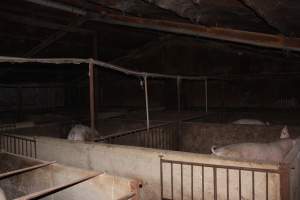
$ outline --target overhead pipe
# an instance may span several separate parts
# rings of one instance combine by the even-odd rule
[[[205,38],[225,41],[261,47],[296,51],[300,52],[300,38],[288,38],[284,36],[261,33],[251,32],[231,29],[212,27],[207,27],[200,25],[162,20],[147,19],[143,18],[128,16],[112,14],[106,12],[102,12],[101,14],[94,12],[88,12],[82,9],[72,6],[61,3],[50,1],[52,0],[23,0],[25,1],[56,9],[87,17],[91,20],[105,23],[125,26],[143,29],[153,30],[186,35]]]
[[[93,59],[68,58],[26,58],[14,57],[0,56],[0,63],[34,63],[55,64],[89,64],[91,63],[97,66],[115,71],[128,75],[130,75],[138,77],[143,77],[147,76],[149,78],[173,79],[177,79],[178,77],[183,80],[183,79],[188,80],[204,80],[209,77],[205,76],[188,76],[170,75],[155,73],[153,73],[141,72],[128,69],[115,65],[101,61],[100,61]],[[210,76],[209,78],[212,79],[218,79],[215,77]]]

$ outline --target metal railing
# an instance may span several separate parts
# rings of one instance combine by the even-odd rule
[[[177,122],[170,122],[150,127],[149,129],[145,128],[133,130],[115,134],[109,135],[95,141],[100,142],[111,144],[127,145],[134,146],[138,146],[143,147],[160,149],[177,150],[178,146],[178,141],[179,133],[178,126],[179,126]]]
[[[0,133],[0,149],[6,152],[25,156],[30,157],[36,158],[37,157],[36,146],[36,140],[33,138],[19,136],[7,134]]]
[[[7,124],[1,124],[0,127],[0,133],[13,131],[16,130],[16,124],[14,123],[11,123]]]
[[[289,200],[290,185],[289,180],[289,166],[286,164],[281,164],[278,170],[255,168],[208,164],[204,163],[184,162],[182,161],[168,160],[161,158],[160,163],[161,191],[161,199],[165,200],[182,199],[202,199],[200,200],[209,199],[214,199],[212,200],[223,199],[229,200],[233,198],[241,200],[242,199],[264,199],[268,200],[274,194],[270,194],[275,190],[269,191],[271,187],[270,181],[275,174],[279,177],[280,187],[280,200]],[[235,187],[237,190],[232,191],[232,178],[231,176],[235,171],[237,183]],[[258,179],[257,175],[263,175],[264,180],[258,180],[263,184],[259,189],[257,186],[255,180]],[[244,198],[242,194],[246,187],[251,190],[250,193],[250,197]],[[249,184],[242,184],[243,179],[246,177],[241,175],[248,172],[248,176]],[[195,183],[196,177],[196,168],[198,168],[198,180],[197,184]],[[211,190],[207,191],[206,185],[211,184]],[[224,176],[220,177],[220,170],[223,170]],[[221,187],[218,189],[218,181],[222,182]],[[257,190],[260,190],[260,197],[258,198]],[[219,189],[223,191],[221,195]],[[206,197],[211,194],[210,198]],[[167,176],[169,180],[165,180]],[[174,188],[176,185],[176,193]],[[174,169],[176,164],[176,170]],[[187,182],[186,179],[190,179]],[[274,191],[278,193],[278,190]],[[195,192],[197,187],[197,192]]]

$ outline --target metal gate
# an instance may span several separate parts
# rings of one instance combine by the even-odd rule
[[[161,191],[161,196],[163,200],[184,199],[202,199],[200,200],[211,199],[215,200],[220,199],[227,199],[225,200],[235,199],[244,200],[242,199],[263,200],[261,199],[269,200],[274,195],[270,189],[274,183],[270,183],[277,175],[280,191],[280,200],[289,200],[289,166],[281,164],[279,170],[241,167],[235,166],[215,165],[203,163],[185,162],[182,161],[168,160],[161,158],[160,163]],[[250,193],[247,198],[244,198],[242,194],[246,187],[247,187]],[[245,174],[248,173],[248,184],[244,184]],[[255,183],[260,178],[260,184]],[[231,178],[235,173],[235,179]],[[223,176],[219,175],[222,170]],[[208,187],[210,183],[210,192]],[[232,183],[234,179],[236,183]]]
[[[109,135],[95,141],[102,142],[112,144],[128,145],[133,146],[138,146],[150,148],[164,149],[173,150],[177,150],[178,146],[179,130],[179,126],[177,122],[172,122],[170,123],[166,123],[150,127],[149,129],[146,128],[128,131],[120,133]]]
[[[11,153],[25,156],[30,157],[36,158],[37,154],[36,149],[36,140],[33,138],[19,136],[8,134],[2,134],[1,132],[0,137],[0,150]]]

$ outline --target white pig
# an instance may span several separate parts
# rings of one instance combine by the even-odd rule
[[[0,190],[0,200],[7,200],[6,196],[3,190],[2,189],[1,187]]]
[[[296,141],[289,138],[289,134],[286,125],[281,132],[280,140],[274,142],[266,143],[246,143],[234,144],[226,146],[219,148],[212,146],[211,150],[213,155],[220,156],[220,157],[238,159],[247,160],[264,161],[281,162],[284,158],[294,145],[295,145]]]
[[[237,124],[250,125],[270,125],[269,122],[263,122],[259,120],[255,119],[241,119],[237,120],[231,123],[233,124]]]
[[[90,141],[95,137],[99,135],[98,131],[96,130],[93,131],[91,128],[83,125],[78,125],[80,124],[76,125],[69,131],[68,138],[68,140],[83,141]]]

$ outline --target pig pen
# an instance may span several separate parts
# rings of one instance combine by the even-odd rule
[[[128,146],[96,143],[74,142],[61,139],[41,137],[37,137],[38,158],[49,160],[56,160],[65,164],[88,169],[103,169],[108,173],[140,180],[144,183],[141,192],[141,199],[209,199],[244,199],[296,200],[299,199],[299,176],[300,164],[299,149],[300,141],[298,140],[294,149],[288,154],[283,163],[251,162],[241,160],[223,159],[218,157],[205,154],[194,153]]]
[[[283,163],[251,162],[217,158],[208,154],[212,145],[221,146],[234,143],[247,142],[268,142],[278,139],[283,126],[265,126],[186,122],[167,122],[163,124],[154,125],[148,129],[143,128],[105,136],[101,142],[105,143],[147,147],[147,149],[134,147],[88,143],[74,142],[63,140],[64,142],[37,137],[37,153],[40,158],[49,160],[54,159],[67,164],[90,169],[96,169],[101,168],[110,173],[142,180],[145,184],[144,199],[195,199],[232,199],[299,199],[299,151],[299,140],[295,147],[289,154]],[[298,127],[289,126],[289,132],[293,138],[298,137]],[[74,152],[75,158],[65,158],[65,154],[59,152]],[[165,151],[161,149],[169,149],[177,151]],[[114,151],[119,148],[122,153]],[[183,153],[178,151],[190,152],[192,153]],[[146,161],[143,157],[150,159]],[[55,149],[51,148],[55,145]]]
[[[182,186],[185,178],[184,174],[190,174],[192,182],[195,176],[199,176],[196,182],[191,184],[190,189],[190,198],[193,199],[193,184],[200,185],[210,188],[210,194],[214,197],[209,199],[229,199],[230,193],[238,194],[234,197],[230,196],[230,199],[280,199],[296,199],[294,193],[292,198],[287,197],[283,197],[283,194],[287,194],[289,189],[285,189],[290,181],[284,179],[291,174],[296,174],[296,176],[291,176],[293,179],[291,185],[298,187],[298,182],[294,183],[300,176],[298,171],[298,167],[294,167],[298,163],[299,151],[298,147],[294,147],[290,152],[294,152],[294,154],[289,153],[289,160],[285,159],[283,163],[278,164],[277,168],[270,169],[253,168],[251,164],[247,167],[222,165],[222,161],[214,165],[203,162],[196,163],[188,161],[161,159],[161,177],[168,176],[161,180],[168,179],[167,191],[161,190],[167,193],[167,199],[175,199],[176,195],[184,199],[185,195],[182,188],[180,192],[174,187]],[[247,142],[269,142],[278,140],[283,126],[279,125],[275,126],[240,125],[192,122],[182,122],[181,121],[167,123],[146,129],[106,136],[102,142],[111,144],[115,144],[139,146],[161,149],[165,149],[202,154],[211,154],[211,147],[214,145],[221,146],[238,143]],[[221,185],[230,185],[228,181],[235,178],[234,187],[238,188],[235,192],[229,191],[231,188],[222,189],[223,194],[218,194],[217,189]],[[296,138],[300,136],[300,127],[294,126],[289,126],[289,131],[292,138]],[[248,185],[252,182],[252,186],[246,189],[248,193],[252,190],[252,197],[249,193],[247,198],[243,198],[242,185]],[[260,183],[264,182],[265,188],[263,192],[260,188],[260,194],[256,194],[255,190],[262,187],[253,182],[257,179]],[[282,185],[277,184],[278,188],[271,191],[269,189],[274,182],[273,177],[277,177],[277,183],[281,180]],[[199,182],[199,177],[205,177],[208,176],[214,180],[209,183],[205,183],[205,181]],[[281,195],[274,195],[276,191],[281,191]],[[201,197],[207,196],[203,189]],[[163,172],[167,165],[169,172]],[[217,179],[222,179],[220,184]],[[178,177],[174,178],[175,173]],[[177,190],[177,194],[173,191]],[[227,179],[224,183],[224,178]],[[161,196],[164,196],[162,192]]]
[[[24,157],[2,152],[0,155],[1,160],[0,169],[0,186],[4,192],[7,199],[58,199],[79,199],[111,199],[113,200],[118,199],[139,199],[139,184],[136,180],[109,175],[103,172],[87,170],[61,165],[54,162],[48,162]]]

